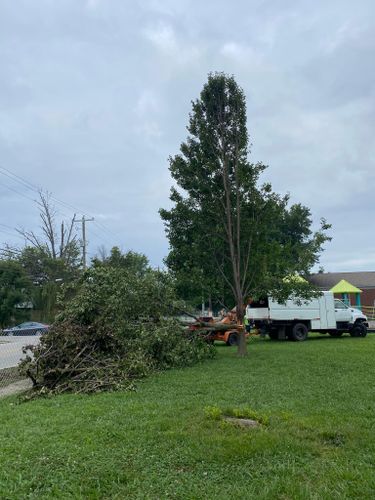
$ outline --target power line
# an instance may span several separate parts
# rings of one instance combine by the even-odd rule
[[[101,223],[99,221],[95,220],[95,223],[98,228],[104,230],[108,233],[117,238],[118,238],[119,235],[120,234],[116,233],[105,226]]]
[[[13,176],[10,178],[16,178],[25,185],[31,189],[39,191],[38,190],[39,188],[35,185],[31,183],[27,180],[9,170],[1,165],[0,164],[0,169],[4,171],[3,174],[3,175],[7,175],[8,177]]]
[[[19,195],[33,202],[34,204],[36,201],[36,200],[31,198],[28,196],[5,184],[0,184],[2,186]]]
[[[26,179],[14,173],[8,169],[0,165],[0,173],[17,182],[21,184],[27,188],[39,194],[41,190],[42,191],[48,191],[44,189],[43,190],[42,186],[37,186],[33,184]],[[56,202],[74,211],[83,213],[87,214],[87,212],[80,209],[72,205],[57,198],[51,194],[50,198]]]
[[[39,194],[42,188],[37,186],[26,179],[14,173],[8,169],[1,165],[0,166],[0,173],[5,176],[31,190]],[[52,195],[51,194],[50,198],[61,205],[66,207],[75,212],[80,212],[93,218],[93,215],[86,211],[80,209],[71,204],[61,200]],[[116,238],[118,238],[119,234],[113,231],[108,228],[103,224],[97,221],[94,222],[101,231],[105,231],[110,234]],[[7,186],[4,186],[9,189],[30,200],[34,202],[36,201],[21,193]]]
[[[96,232],[91,229],[90,231],[92,235],[93,235],[104,243],[106,244],[108,243],[107,238],[106,240],[104,235],[103,237],[103,233],[101,234],[96,233]],[[94,223],[95,225],[95,220]]]
[[[15,228],[12,227],[2,223],[0,223],[0,226],[4,227],[8,229],[14,230]]]
[[[24,239],[18,234],[12,233],[9,231],[5,231],[7,230],[0,229],[0,232],[3,234],[7,234],[7,235],[21,239]]]
[[[42,187],[39,187],[31,183],[25,179],[13,173],[8,169],[2,166],[0,166],[0,174],[4,175],[10,179],[16,182],[17,182],[25,187],[38,194],[42,191],[43,191]],[[71,209],[76,210],[71,206],[60,200],[59,200],[52,195],[51,194],[50,198],[59,203]],[[62,214],[62,215],[67,216],[66,214]],[[81,211],[79,210],[77,209],[77,211]]]
[[[50,194],[50,199],[63,206],[73,210],[74,212],[73,222],[81,222],[82,226],[82,242],[83,264],[83,268],[86,269],[87,265],[87,250],[86,227],[86,222],[93,221],[100,230],[113,235],[117,238],[117,235],[112,231],[107,228],[101,223],[95,221],[94,217],[87,218],[85,214],[82,216],[81,220],[75,220],[75,212],[83,212],[73,205],[63,201]],[[0,165],[0,174],[21,185],[25,188],[39,195],[43,192],[42,187],[39,187],[30,182],[26,179],[12,172],[8,169]],[[5,184],[0,184],[2,185],[11,191],[35,203],[36,201],[18,190]],[[0,232],[11,236],[15,236],[22,239],[19,234],[15,235],[7,231],[1,229]],[[93,232],[94,235],[106,243],[106,240]],[[0,225],[12,230],[14,229],[1,223]]]

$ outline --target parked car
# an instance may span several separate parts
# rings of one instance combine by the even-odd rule
[[[14,336],[21,335],[34,335],[43,333],[48,331],[49,325],[37,322],[25,322],[16,326],[9,328],[3,330],[3,335],[10,335]]]

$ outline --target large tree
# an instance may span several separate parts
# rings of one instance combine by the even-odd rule
[[[170,253],[165,262],[181,283],[195,280],[198,285],[203,281],[218,298],[224,283],[227,292],[236,308],[238,323],[243,324],[244,305],[248,296],[270,293],[282,300],[293,291],[309,296],[313,291],[296,280],[282,280],[286,276],[298,273],[306,274],[315,263],[326,239],[325,230],[329,227],[323,220],[320,230],[312,234],[310,210],[300,204],[288,207],[288,196],[280,196],[273,192],[269,184],[259,185],[259,177],[266,167],[262,163],[249,163],[249,139],[247,124],[245,95],[233,77],[220,73],[210,74],[198,100],[193,102],[188,126],[189,136],[181,145],[181,153],[170,158],[170,173],[178,185],[171,190],[172,209],[160,211],[170,243]],[[239,344],[239,355],[246,354],[245,334],[241,332]]]

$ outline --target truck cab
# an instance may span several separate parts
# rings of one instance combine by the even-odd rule
[[[361,311],[355,308],[349,306],[339,299],[334,298],[335,315],[337,324],[341,324],[344,323],[344,327],[348,324],[354,324],[357,319],[362,319],[363,315]]]

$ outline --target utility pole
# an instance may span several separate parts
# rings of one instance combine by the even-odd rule
[[[86,229],[86,222],[94,221],[94,218],[86,218],[84,214],[80,221],[78,220],[73,219],[73,222],[77,222],[81,222],[82,228],[82,251],[83,261],[82,259],[83,265],[83,270],[86,270],[87,266],[87,250]]]

